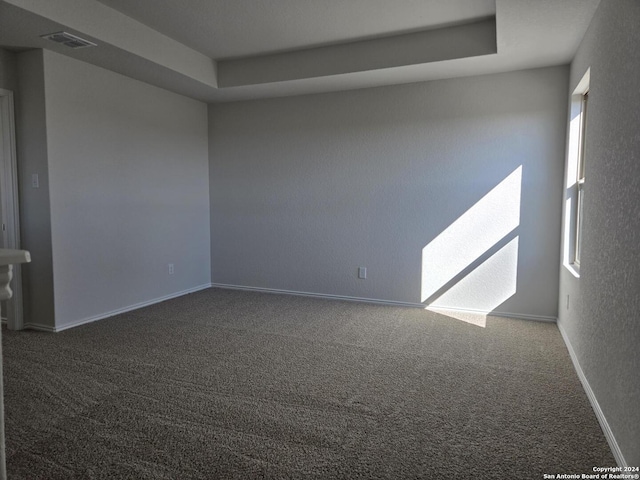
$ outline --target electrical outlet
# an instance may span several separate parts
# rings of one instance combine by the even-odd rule
[[[32,174],[32,188],[39,188],[39,174]]]
[[[174,273],[174,264],[170,263],[169,265],[168,263],[168,271],[169,275],[173,275]]]
[[[358,278],[361,279],[366,279],[367,270],[366,267],[359,267],[358,270]]]

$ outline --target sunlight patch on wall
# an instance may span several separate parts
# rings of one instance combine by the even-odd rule
[[[504,301],[507,292],[515,293],[515,273],[517,269],[517,237],[485,261],[484,256],[519,225],[522,172],[521,165],[426,246],[422,249],[422,268],[421,301],[431,303],[438,299],[438,304],[454,305],[460,307],[464,305],[474,305],[468,308],[489,311]],[[477,282],[480,277],[487,283],[481,288],[486,298],[478,304],[469,300],[480,301],[474,293],[478,287]],[[456,293],[449,294],[446,301],[442,299],[452,287],[460,284],[463,286],[455,288]],[[503,280],[497,275],[498,271],[507,275]],[[465,269],[474,269],[471,273],[465,273]],[[505,285],[506,281],[514,284]],[[499,303],[494,303],[502,298]]]
[[[470,273],[458,282],[437,299],[431,306],[442,308],[453,308],[475,310],[483,312],[490,312],[516,293],[519,238],[515,237]]]

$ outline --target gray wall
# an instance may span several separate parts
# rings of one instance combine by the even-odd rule
[[[640,64],[637,59],[640,42],[640,3],[636,0],[615,0],[601,3],[571,66],[570,88],[572,92],[587,69],[591,69],[585,164],[586,179],[582,252],[580,278],[575,278],[565,267],[561,267],[559,325],[564,330],[628,465],[640,465],[640,204],[639,200],[640,184]],[[568,294],[570,298],[569,308],[565,305]]]
[[[47,129],[45,107],[45,87],[43,53],[40,49],[18,53],[18,67],[19,87],[15,105],[16,123],[16,144],[19,180],[21,247],[31,252],[32,262],[22,266],[24,291],[25,323],[50,328],[55,327],[53,288],[53,275],[49,185],[48,178]],[[32,174],[38,174],[40,187],[36,189],[31,187],[31,178]]]
[[[0,48],[0,88],[16,92],[18,83],[17,74],[16,53]]]
[[[568,70],[565,66],[536,70],[337,93],[214,105],[209,106],[212,281],[216,283],[415,303],[425,300],[424,283],[432,287],[428,300],[444,307],[475,309],[555,318],[557,312],[560,211],[566,120]],[[366,281],[356,278],[359,265],[369,268]],[[461,265],[447,265],[458,258],[465,259]]]
[[[49,51],[44,51],[44,62],[54,281],[56,327],[61,327],[210,283],[210,263],[207,108],[205,104]],[[175,274],[168,275],[168,263],[175,264]]]

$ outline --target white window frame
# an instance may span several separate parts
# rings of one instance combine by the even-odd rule
[[[585,186],[586,179],[585,174],[585,150],[588,102],[588,89],[582,95],[580,109],[580,125],[577,169],[576,176],[576,188],[577,186],[575,213],[575,231],[573,237],[574,242],[573,251],[574,251],[573,260],[574,265],[579,267],[582,247],[582,230],[584,206]]]
[[[587,165],[588,161],[586,149],[587,141],[588,105],[590,97],[590,67],[584,75],[573,92],[570,99],[570,109],[565,177],[565,203],[563,227],[563,264],[576,278],[580,278],[580,269],[584,252],[583,246],[584,228],[584,211]]]

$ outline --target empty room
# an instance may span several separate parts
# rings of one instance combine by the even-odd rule
[[[0,310],[3,321],[0,390],[0,479],[187,478],[357,479],[639,479],[640,470],[640,0],[0,0]]]

